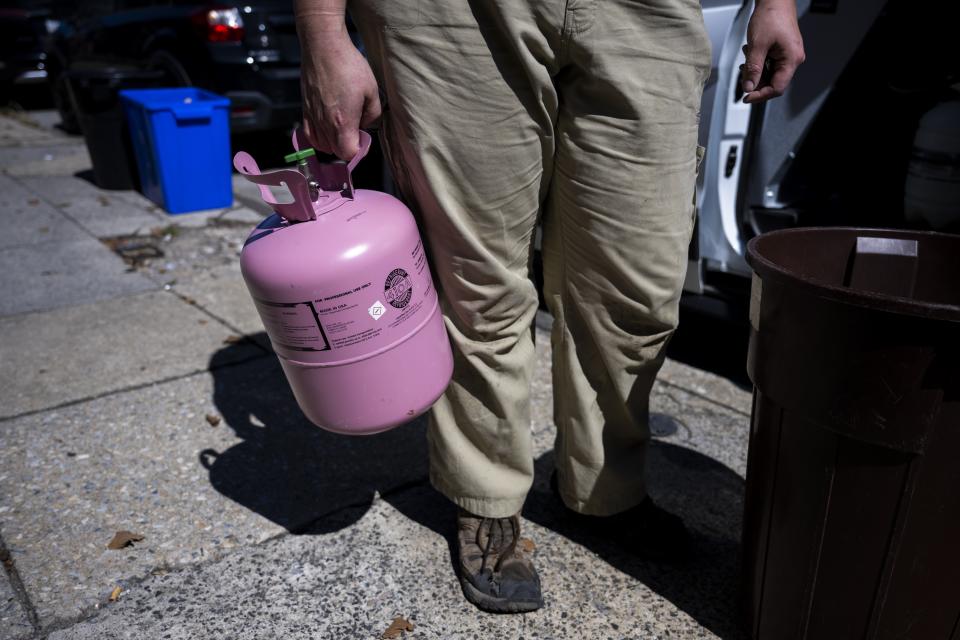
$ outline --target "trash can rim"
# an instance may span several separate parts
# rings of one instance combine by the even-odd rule
[[[122,102],[129,103],[150,112],[169,110],[176,106],[182,105],[182,98],[171,99],[178,94],[182,96],[186,94],[198,98],[198,102],[191,104],[195,106],[200,104],[210,107],[230,107],[230,98],[196,87],[169,87],[167,88],[132,89],[120,90],[119,95]]]
[[[803,277],[791,272],[763,256],[758,247],[765,238],[803,233],[838,232],[850,232],[858,234],[880,234],[884,237],[915,237],[920,236],[946,238],[958,238],[954,235],[929,231],[916,231],[897,229],[851,227],[799,227],[773,231],[756,236],[748,242],[746,259],[755,273],[763,278],[771,277],[815,294],[819,297],[842,303],[869,308],[881,312],[888,312],[936,320],[960,322],[960,306],[926,301],[886,294],[851,289]]]

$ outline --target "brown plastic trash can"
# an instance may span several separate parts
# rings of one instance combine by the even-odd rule
[[[753,239],[747,249],[754,272],[748,371],[755,388],[749,447],[743,535],[744,592],[750,634],[757,640],[893,639],[960,640],[960,235],[847,228],[807,228],[773,232]]]

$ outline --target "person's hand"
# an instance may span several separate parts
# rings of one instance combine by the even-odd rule
[[[302,38],[301,86],[302,90],[304,126],[308,137],[318,151],[334,154],[344,160],[351,160],[359,150],[359,129],[375,126],[381,117],[381,108],[376,80],[367,61],[356,48],[344,28],[335,32],[310,32]]]
[[[796,8],[793,0],[766,0],[758,3],[748,25],[747,42],[743,49],[747,59],[741,67],[741,86],[745,93],[744,103],[758,103],[780,96],[784,93],[797,68],[805,59],[802,37],[797,23]]]

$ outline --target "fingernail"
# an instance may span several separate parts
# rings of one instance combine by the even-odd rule
[[[755,87],[755,83],[751,80],[747,80],[746,82],[745,80],[743,87],[744,91],[749,92],[753,91]]]

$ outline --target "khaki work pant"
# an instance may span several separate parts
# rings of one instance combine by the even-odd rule
[[[418,216],[435,273],[455,356],[454,379],[432,413],[429,436],[432,484],[455,503],[478,516],[503,517],[519,512],[533,479],[529,394],[534,358],[532,327],[539,300],[529,274],[536,224],[542,223],[545,299],[555,319],[552,335],[557,467],[563,501],[582,514],[607,515],[627,509],[644,499],[649,393],[678,319],[678,305],[693,226],[699,104],[710,65],[710,47],[698,0],[352,0],[350,8],[387,105],[381,134],[399,187]]]

